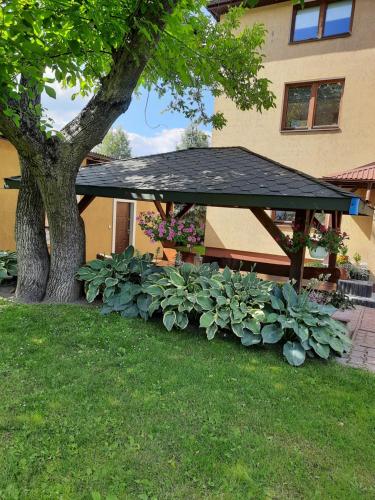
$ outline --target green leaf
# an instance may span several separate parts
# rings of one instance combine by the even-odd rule
[[[163,323],[165,327],[168,331],[171,331],[176,321],[176,313],[173,311],[166,311],[163,316]]]
[[[255,319],[248,319],[243,322],[243,327],[252,332],[256,334],[259,334],[261,329],[261,323]]]
[[[189,321],[188,316],[186,313],[182,312],[178,312],[176,316],[176,325],[181,329],[185,329],[188,325]]]
[[[298,300],[298,296],[294,288],[291,284],[292,283],[285,283],[282,287],[282,293],[289,307],[296,305]]]
[[[326,344],[321,344],[317,342],[312,338],[310,338],[309,341],[310,346],[311,346],[317,355],[324,359],[328,359],[330,352],[330,346]]]
[[[206,311],[200,318],[200,327],[205,328],[207,328],[213,324],[215,320],[215,317],[213,313],[209,311]]]
[[[331,336],[329,332],[327,332],[326,328],[322,327],[312,327],[311,330],[313,336],[316,341],[321,344],[329,344],[330,342]]]
[[[117,278],[113,278],[109,277],[110,278],[106,278],[105,283],[106,286],[108,287],[112,287],[119,283],[119,280]]]
[[[92,261],[91,261],[86,265],[89,267],[94,270],[99,270],[106,266],[106,261],[104,260],[97,259]]]
[[[244,335],[244,331],[243,326],[241,323],[233,323],[232,321],[231,326],[231,328],[233,332],[236,336],[241,337]]]
[[[279,298],[271,294],[270,298],[271,300],[272,308],[280,311],[284,310],[284,306],[283,301]]]
[[[247,347],[257,344],[261,343],[261,337],[259,334],[257,335],[250,331],[246,329],[245,329],[241,338],[241,344]]]
[[[171,271],[169,275],[169,277],[172,283],[177,287],[184,287],[185,285],[185,281],[183,277],[175,271]]]
[[[276,313],[269,313],[266,317],[266,318],[265,322],[271,324],[276,322],[278,318],[278,314]]]
[[[297,323],[297,327],[294,330],[296,334],[299,338],[301,342],[304,342],[308,340],[309,336],[309,332],[308,328],[304,325],[300,324]]]
[[[158,300],[154,300],[150,303],[148,311],[150,316],[152,316],[160,307],[160,302]]]
[[[130,245],[125,250],[122,255],[123,255],[126,260],[127,260],[131,259],[134,255],[134,247]]]
[[[125,317],[126,318],[137,318],[139,313],[139,312],[138,308],[136,304],[132,304],[128,306],[121,312],[121,316]]]
[[[306,358],[306,353],[304,349],[299,342],[291,342],[289,341],[284,344],[283,349],[283,353],[287,360],[290,365],[295,366],[299,366],[303,364]]]
[[[344,343],[340,339],[332,337],[330,340],[329,344],[332,349],[341,355],[345,352],[345,347]]]
[[[90,283],[86,293],[86,298],[89,303],[93,302],[96,297],[98,296],[99,292],[99,287],[94,285]]]
[[[56,99],[56,91],[53,87],[46,85],[44,87],[45,91],[50,98]]]
[[[218,326],[214,323],[210,325],[206,330],[207,339],[210,340],[212,340],[215,336],[215,335],[218,330]]]
[[[278,325],[274,324],[268,324],[263,327],[261,333],[263,339],[263,343],[274,344],[280,341],[284,334],[283,330]]]
[[[212,300],[210,298],[200,294],[199,293],[196,297],[196,302],[201,306],[203,310],[212,310],[214,306],[214,304]]]
[[[225,281],[227,281],[227,282],[231,280],[232,272],[227,266],[223,269],[222,275]]]
[[[137,296],[137,306],[139,310],[144,312],[148,312],[152,299],[149,295],[144,294]]]

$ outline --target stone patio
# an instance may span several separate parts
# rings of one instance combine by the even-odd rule
[[[370,371],[375,372],[375,310],[370,308],[357,306],[353,314],[352,318],[349,324],[353,345],[351,352],[346,356],[341,358],[337,358],[338,362],[345,365],[369,370]]]

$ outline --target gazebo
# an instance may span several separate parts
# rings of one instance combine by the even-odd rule
[[[289,253],[282,244],[281,239],[283,234],[265,210],[286,210],[295,212],[295,219],[300,231],[308,233],[315,222],[315,212],[322,211],[331,215],[332,227],[340,228],[342,215],[372,215],[372,209],[357,196],[324,181],[315,178],[250,151],[242,147],[213,147],[209,148],[198,148],[110,162],[79,170],[76,182],[76,193],[83,196],[79,202],[79,209],[82,213],[95,197],[107,197],[121,199],[151,201],[163,219],[167,218],[174,208],[174,203],[182,204],[183,208],[176,217],[183,218],[194,205],[249,209],[286,254],[283,262],[281,256],[257,261],[255,254],[249,258],[239,251],[240,260],[244,260],[242,269],[246,270],[255,263],[257,272],[267,264],[272,266],[273,274],[288,276],[296,281],[296,287],[300,289],[303,276],[308,277],[304,268],[305,247],[294,253]],[[233,267],[238,258],[212,250],[205,257],[206,261],[218,260],[221,265],[228,264]],[[309,269],[316,274],[323,272],[337,278],[336,265],[336,254],[329,256],[329,268]],[[5,178],[5,188],[20,188],[21,177]]]

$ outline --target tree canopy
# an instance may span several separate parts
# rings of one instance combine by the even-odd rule
[[[221,113],[207,115],[202,96],[203,89],[210,89],[215,96],[225,93],[241,109],[267,109],[273,105],[273,95],[269,90],[269,80],[257,76],[262,67],[261,49],[265,34],[265,28],[258,24],[238,31],[240,18],[243,12],[242,8],[233,8],[222,22],[216,23],[202,10],[206,3],[202,0],[165,1],[162,10],[158,1],[118,0],[4,0],[0,12],[0,56],[2,63],[0,70],[0,110],[3,118],[0,122],[1,129],[11,126],[4,118],[9,117],[18,124],[20,112],[19,105],[23,90],[27,87],[27,93],[46,91],[51,97],[55,97],[54,82],[70,87],[78,85],[80,95],[89,95],[97,91],[111,72],[125,46],[137,39],[137,49],[132,45],[132,61],[144,57],[142,50],[147,43],[153,52],[137,81],[137,87],[153,88],[162,95],[169,91],[174,95],[170,107],[183,113],[190,118],[202,118],[206,123],[211,121],[215,127],[222,127],[226,121]],[[43,115],[41,105],[37,104],[27,112]],[[48,127],[48,116],[42,120],[42,127]],[[161,27],[160,14],[164,19]]]
[[[120,127],[110,129],[104,138],[101,144],[96,147],[94,151],[114,158],[121,159],[126,159],[131,157],[131,148],[128,136],[126,132]]]
[[[181,139],[181,141],[176,147],[177,150],[186,149],[194,147],[209,147],[209,136],[204,131],[200,130],[196,123],[192,123],[185,129]]]

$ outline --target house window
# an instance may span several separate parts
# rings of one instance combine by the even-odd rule
[[[344,84],[344,80],[335,80],[331,81],[326,81],[286,85],[285,93],[283,117],[282,130],[288,130],[336,129],[338,128],[340,106]]]
[[[272,212],[272,218],[276,224],[283,224],[292,225],[295,219],[295,212],[293,211],[277,210],[273,211]]]
[[[300,6],[295,6],[293,13],[293,17],[291,35],[291,42],[301,42],[350,35],[354,8],[353,4],[355,0],[321,0],[310,3],[305,3],[304,9]]]

